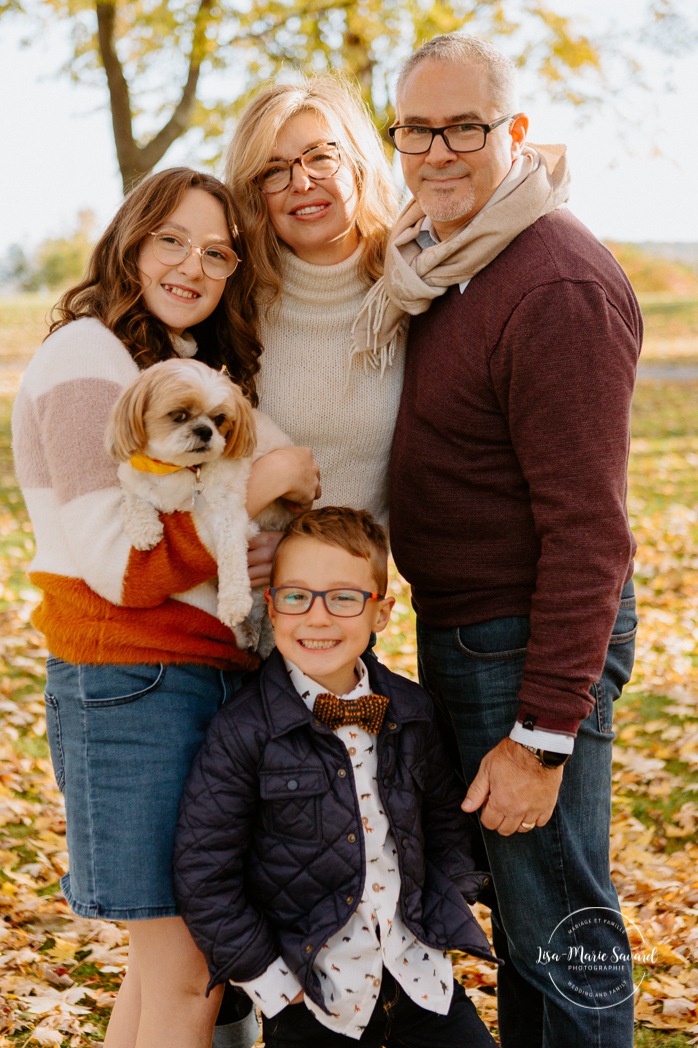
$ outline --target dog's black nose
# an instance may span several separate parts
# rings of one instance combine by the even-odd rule
[[[212,435],[213,431],[209,426],[202,425],[194,428],[193,433],[201,440],[205,442],[209,441]]]

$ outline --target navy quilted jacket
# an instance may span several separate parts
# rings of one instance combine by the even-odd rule
[[[217,715],[193,767],[182,800],[175,849],[175,890],[181,912],[209,965],[211,987],[228,979],[243,983],[257,977],[281,954],[313,1002],[324,1008],[320,984],[311,966],[324,943],[345,925],[361,899],[366,875],[363,833],[351,766],[345,747],[333,732],[315,719],[291,684],[281,656],[275,650],[259,673]],[[431,700],[418,685],[387,670],[372,656],[365,656],[372,688],[391,699],[378,740],[378,788],[397,845],[401,880],[400,909],[404,922],[421,942],[441,949],[454,948],[492,959],[486,938],[464,899],[473,901],[486,878],[475,870],[470,851],[471,822],[459,809],[463,789],[456,785],[434,723]]]

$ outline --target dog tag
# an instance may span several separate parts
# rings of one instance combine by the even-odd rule
[[[192,508],[196,508],[198,512],[204,511],[207,505],[207,500],[201,489],[197,489],[193,494],[192,499]]]
[[[192,494],[192,508],[197,506],[201,508],[204,501],[203,493],[203,483],[201,479],[201,471],[199,466],[194,467],[195,477],[195,481],[196,481],[194,490]]]

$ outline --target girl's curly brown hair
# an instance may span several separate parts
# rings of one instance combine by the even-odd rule
[[[255,382],[262,348],[254,332],[251,293],[253,272],[238,230],[238,217],[230,190],[215,177],[186,168],[172,168],[151,176],[131,191],[93,250],[84,280],[64,294],[53,311],[51,332],[80,317],[97,317],[122,341],[141,369],[175,356],[167,327],[147,309],[142,295],[143,287],[138,266],[139,252],[149,232],[160,227],[179,205],[188,190],[196,188],[207,192],[221,203],[234,248],[241,261],[233,276],[228,278],[219,304],[207,319],[190,329],[198,347],[197,358],[215,369],[225,366],[253,405],[258,403]]]

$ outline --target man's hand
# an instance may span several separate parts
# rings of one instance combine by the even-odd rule
[[[549,769],[542,767],[534,754],[507,737],[486,754],[461,806],[464,811],[471,812],[481,808],[481,822],[483,826],[507,836],[519,831],[524,832],[547,823],[555,807],[563,773],[563,768]]]

